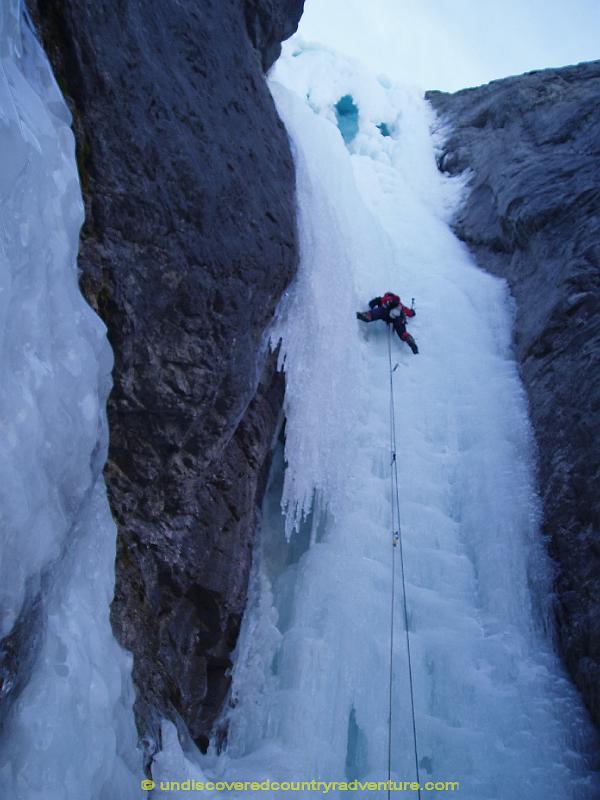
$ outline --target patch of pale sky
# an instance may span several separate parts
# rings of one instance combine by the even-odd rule
[[[325,44],[360,60],[372,71],[385,73],[395,79],[428,88],[437,88],[451,91],[534,69],[559,66],[600,58],[600,0],[307,0],[299,31],[303,38]]]

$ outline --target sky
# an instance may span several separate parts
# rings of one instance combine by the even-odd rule
[[[561,66],[600,58],[600,0],[307,0],[298,33],[307,41],[317,41],[358,59],[375,72],[405,83],[415,84],[424,89],[439,89],[451,91],[539,68]]]

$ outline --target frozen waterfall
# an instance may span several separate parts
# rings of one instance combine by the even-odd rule
[[[202,760],[203,771],[222,781],[384,780],[387,776],[387,742],[391,553],[388,355],[385,325],[357,323],[353,314],[371,297],[391,290],[416,300],[417,316],[409,326],[422,351],[416,358],[394,335],[393,347],[401,507],[421,780],[460,782],[460,797],[481,800],[596,798],[600,787],[589,759],[595,739],[582,704],[553,652],[549,619],[550,568],[541,543],[532,440],[525,398],[511,350],[512,307],[506,284],[480,271],[447,224],[465,189],[437,173],[433,115],[420,93],[367,75],[353,62],[293,39],[273,73],[272,90],[292,141],[297,168],[302,263],[298,278],[282,306],[272,341],[281,341],[287,379],[285,447],[273,469],[254,572],[251,601],[238,646],[226,749]],[[403,617],[398,606],[393,689],[392,778],[415,780]],[[166,752],[156,774],[166,777],[173,769]],[[445,796],[425,791],[423,797]]]
[[[9,0],[0,8],[0,297],[2,384],[0,389],[1,469],[0,637],[4,639],[0,654],[0,796],[6,800],[109,800],[138,797],[141,762],[137,755],[129,656],[117,646],[108,620],[114,584],[115,528],[107,502],[102,472],[107,449],[106,405],[112,360],[103,325],[84,301],[78,287],[76,258],[83,211],[69,114],[48,65],[17,0]]]
[[[142,768],[134,724],[130,658],[114,641],[108,616],[114,581],[115,533],[101,476],[107,448],[106,406],[112,360],[102,324],[81,297],[75,261],[83,212],[69,113],[17,0],[6,0],[0,9],[0,306],[3,382],[0,392],[1,449],[0,674],[0,796],[9,800],[124,800],[142,797],[190,798],[191,790],[161,792],[160,781],[383,781],[387,776],[391,553],[388,337],[383,325],[357,323],[354,314],[370,297],[391,290],[416,300],[417,318],[409,324],[422,352],[417,358],[395,337],[393,351],[402,525],[421,780],[459,782],[464,800],[594,799],[600,790],[591,759],[597,742],[581,702],[553,651],[549,617],[550,569],[541,543],[533,448],[526,403],[510,348],[512,304],[505,284],[481,272],[447,225],[465,188],[439,175],[435,162],[435,120],[420,93],[364,72],[358,65],[323,48],[292,39],[273,72],[271,88],[292,141],[297,170],[302,263],[297,279],[282,303],[272,334],[287,375],[285,440],[277,448],[264,507],[247,611],[238,643],[225,745],[202,756],[188,742],[183,750],[172,723],[163,723],[163,748],[152,765],[153,792],[141,791]],[[401,594],[397,595],[393,682],[392,778],[414,780],[413,747]],[[386,793],[329,791],[329,797],[383,797]],[[233,790],[203,793],[203,797],[269,796]],[[325,791],[309,789],[290,796],[315,798]]]

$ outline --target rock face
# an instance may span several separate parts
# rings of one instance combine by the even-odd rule
[[[228,689],[227,671],[245,603],[256,516],[280,414],[283,386],[263,340],[278,300],[295,272],[298,257],[295,223],[294,168],[285,131],[277,115],[263,73],[279,54],[281,40],[296,30],[303,0],[204,0],[200,3],[171,0],[31,0],[30,10],[74,116],[79,165],[87,214],[81,240],[80,265],[83,292],[105,321],[115,354],[114,387],[109,406],[111,444],[106,474],[111,504],[119,528],[116,593],[111,615],[116,636],[133,654],[138,728],[151,752],[158,734],[157,721],[163,715],[181,722],[203,748]]]
[[[438,163],[441,169],[452,174],[471,169],[471,192],[454,225],[460,237],[469,245],[481,266],[507,279],[517,302],[515,345],[528,395],[539,451],[539,482],[544,504],[544,530],[557,565],[556,608],[560,644],[565,661],[596,722],[600,724],[600,453],[598,444],[600,397],[600,100],[600,61],[561,69],[539,71],[450,95],[432,91],[426,96],[451,129]]]

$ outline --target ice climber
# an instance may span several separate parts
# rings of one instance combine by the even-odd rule
[[[418,348],[413,336],[406,331],[406,323],[407,317],[414,317],[416,312],[413,307],[408,307],[402,304],[399,296],[391,292],[387,292],[381,297],[375,297],[369,303],[370,312],[357,312],[356,316],[360,321],[371,322],[377,320],[382,320],[392,325],[399,338],[409,346],[414,354],[418,354]]]

